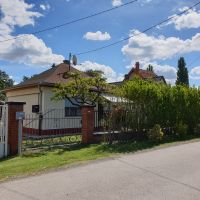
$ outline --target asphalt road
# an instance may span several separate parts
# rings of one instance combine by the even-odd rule
[[[200,200],[200,142],[198,142],[152,151],[129,155],[124,155],[120,157],[91,163],[89,164],[32,177],[17,180],[0,184],[0,200],[169,200]]]

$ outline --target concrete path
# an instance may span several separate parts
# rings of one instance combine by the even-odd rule
[[[152,151],[129,155],[124,155],[118,158],[95,162],[77,167],[41,175],[40,176],[30,177],[1,184],[0,185],[0,199],[3,200],[180,200],[200,200],[200,142],[198,142]]]

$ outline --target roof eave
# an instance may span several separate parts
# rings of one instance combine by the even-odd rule
[[[6,92],[19,89],[30,88],[28,87],[43,86],[54,87],[55,85],[55,83],[50,83],[45,82],[41,83],[37,83],[24,85],[17,85],[10,88],[5,89],[0,92]]]

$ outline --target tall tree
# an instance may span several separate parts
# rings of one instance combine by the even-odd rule
[[[189,81],[188,70],[186,66],[186,64],[184,58],[185,57],[181,57],[178,61],[178,67],[177,76],[176,85],[184,85],[189,86]]]
[[[86,70],[85,72],[88,76],[93,77],[95,77],[99,75],[99,76],[103,76],[104,74],[104,72],[100,70],[95,70],[89,69],[91,70]]]
[[[29,79],[31,78],[27,76],[23,76],[22,81],[23,82],[24,82]]]
[[[0,97],[0,101],[5,101],[5,94],[1,92],[1,90],[3,90],[12,86],[13,86],[14,82],[9,76],[10,75],[6,74],[6,72],[0,70]]]
[[[19,83],[22,83],[30,79],[31,78],[35,77],[37,74],[32,75],[31,77],[27,76],[23,76],[22,81]]]
[[[147,71],[149,71],[154,72],[153,67],[150,63],[148,67],[147,66]]]

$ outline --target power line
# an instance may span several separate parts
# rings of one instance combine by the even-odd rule
[[[124,3],[118,6],[116,6],[112,8],[105,10],[101,11],[97,13],[92,14],[81,18],[75,19],[71,21],[61,24],[50,27],[44,29],[29,33],[27,34],[32,34],[34,35],[44,32],[55,29],[65,26],[75,23],[85,20],[90,18],[95,17],[102,14],[115,10],[120,8],[134,3],[138,1],[139,0],[132,0],[126,3]],[[18,36],[8,39],[0,41],[0,43],[8,41],[17,39],[18,38],[24,37],[27,35],[22,35]]]
[[[151,26],[148,28],[137,34],[133,35],[130,36],[123,39],[119,40],[115,42],[98,48],[90,50],[83,52],[75,54],[77,55],[81,55],[90,53],[94,52],[110,47],[118,44],[128,40],[133,37],[141,35],[141,34],[146,32],[169,21],[173,19],[178,16],[180,16],[187,12],[195,7],[200,4],[200,1],[190,7],[181,12],[174,15],[164,20],[163,20],[156,24]]]

